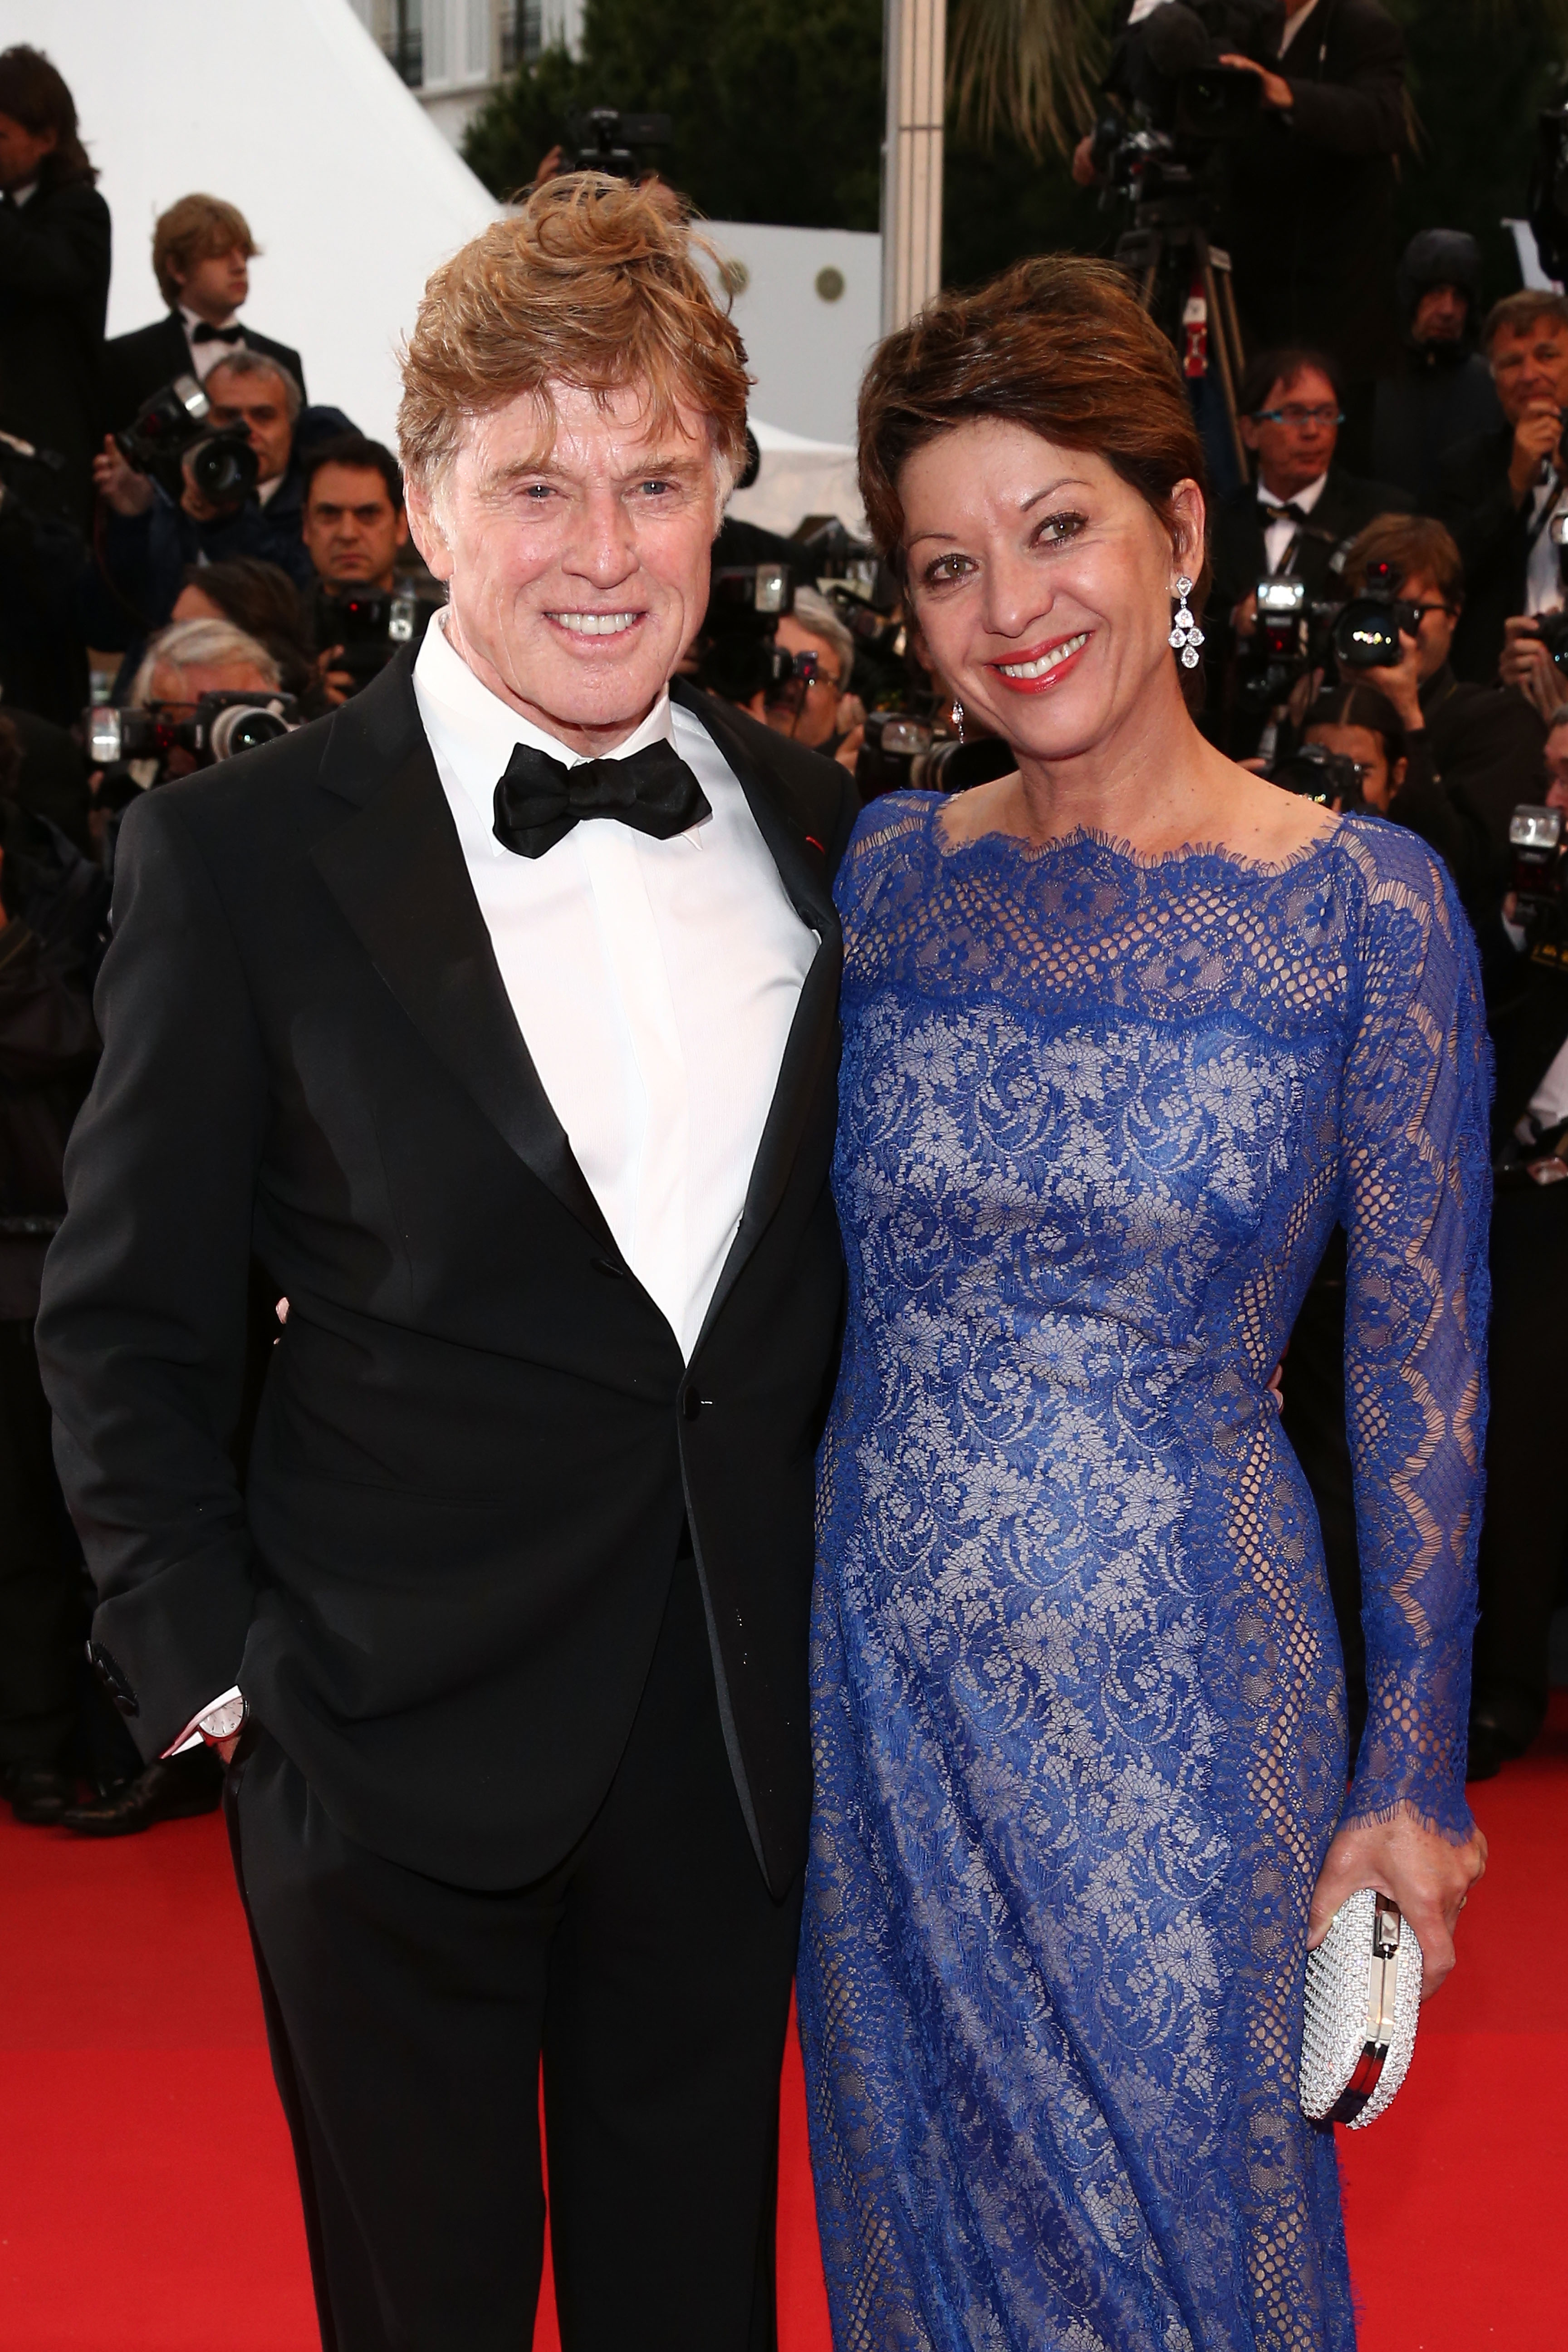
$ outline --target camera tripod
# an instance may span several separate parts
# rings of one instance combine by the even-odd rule
[[[1137,276],[1140,301],[1181,353],[1187,300],[1195,276],[1201,285],[1206,307],[1207,348],[1221,390],[1231,439],[1242,484],[1249,481],[1249,455],[1240,432],[1236,394],[1245,360],[1227,253],[1211,244],[1206,228],[1194,216],[1191,205],[1178,198],[1155,198],[1136,206],[1133,226],[1123,234],[1116,247],[1116,259]]]

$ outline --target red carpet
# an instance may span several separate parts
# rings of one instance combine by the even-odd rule
[[[286,2135],[271,2088],[245,1935],[217,1821],[177,1824],[105,1847],[16,1826],[0,1807],[0,2341],[5,2352],[314,2352],[316,2341]],[[1568,1695],[1557,1695],[1552,1727],[1531,1758],[1474,1792],[1494,1860],[1468,1916],[1459,1970],[1426,2014],[1412,2079],[1389,2116],[1363,2135],[1342,2135],[1352,2251],[1365,2352],[1559,2352],[1568,2338],[1568,2243],[1560,2147],[1568,2104],[1568,2027],[1563,1995],[1568,1914],[1563,1835],[1568,1815]],[[780,2225],[782,2352],[829,2352],[811,2207],[798,2055],[792,2046],[785,2074]],[[535,2333],[535,2352],[558,2352],[548,2297]]]

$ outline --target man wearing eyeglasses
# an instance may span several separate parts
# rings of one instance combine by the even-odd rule
[[[1237,396],[1243,439],[1255,458],[1256,480],[1222,501],[1215,511],[1210,544],[1214,574],[1209,611],[1222,647],[1244,646],[1256,630],[1256,589],[1260,579],[1286,575],[1302,579],[1310,601],[1328,593],[1330,563],[1336,550],[1379,513],[1410,511],[1411,499],[1395,486],[1362,480],[1335,463],[1341,409],[1337,368],[1327,355],[1309,350],[1283,349],[1258,354],[1244,373]],[[1236,758],[1254,751],[1262,720],[1231,713],[1226,747]]]
[[[1489,362],[1504,423],[1456,446],[1442,466],[1436,511],[1453,533],[1464,561],[1470,595],[1454,652],[1458,675],[1489,684],[1500,674],[1549,711],[1556,700],[1541,690],[1551,682],[1532,673],[1551,667],[1530,650],[1528,623],[1563,605],[1563,558],[1555,530],[1568,518],[1568,456],[1563,448],[1563,415],[1568,409],[1568,299],[1547,290],[1528,289],[1495,304],[1482,329],[1482,349]]]

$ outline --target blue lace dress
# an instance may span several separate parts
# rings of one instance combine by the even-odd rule
[[[838,2352],[1349,2352],[1355,2343],[1331,2131],[1304,2123],[1296,2095],[1308,1899],[1335,1825],[1406,1806],[1456,1838],[1468,1831],[1463,1774],[1484,1400],[1488,1061],[1468,931],[1442,868],[1413,834],[1356,817],[1277,869],[1200,851],[1150,864],[1083,835],[1037,852],[1008,836],[949,846],[935,796],[900,795],[867,812],[839,881],[846,931],[845,1051],[835,1184],[851,1273],[847,1352],[823,1454],[813,1662],[816,1795],[800,1976],[814,2167]],[[1348,1226],[1347,1375],[1368,1639],[1371,1717],[1347,1807],[1342,1671],[1312,1503],[1266,1387],[1334,1221]]]

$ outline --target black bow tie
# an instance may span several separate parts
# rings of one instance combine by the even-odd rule
[[[1259,499],[1259,513],[1265,530],[1277,521],[1287,520],[1299,528],[1307,525],[1310,520],[1309,512],[1291,503],[1275,504]]]
[[[232,346],[237,345],[242,340],[244,330],[238,325],[228,327],[218,327],[204,320],[197,323],[190,331],[192,345],[217,341]]]
[[[495,793],[495,835],[510,851],[531,858],[542,856],[584,819],[609,817],[659,840],[673,837],[710,814],[710,806],[694,773],[668,741],[658,741],[626,757],[592,760],[570,767],[535,748],[517,744]]]

